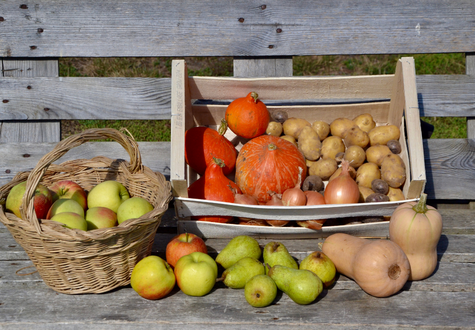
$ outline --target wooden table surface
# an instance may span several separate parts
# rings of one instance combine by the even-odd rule
[[[335,285],[328,290],[324,290],[315,302],[305,306],[296,304],[285,294],[280,293],[273,304],[265,308],[253,308],[246,302],[243,290],[230,289],[218,283],[211,293],[203,297],[189,297],[176,288],[164,299],[152,301],[143,299],[129,286],[101,294],[69,295],[58,293],[46,286],[37,273],[25,276],[17,276],[17,271],[32,264],[21,247],[16,243],[6,228],[0,223],[0,329],[127,329],[216,329],[229,328],[290,329],[298,326],[302,329],[361,329],[365,328],[392,329],[428,328],[433,329],[475,329],[475,210],[451,210],[441,210],[444,222],[443,234],[438,245],[439,265],[434,274],[425,280],[407,283],[401,292],[388,298],[376,298],[367,294],[352,280],[339,276]],[[287,240],[279,239],[299,261],[311,252],[318,250],[318,244],[323,239],[301,239]],[[166,244],[173,237],[173,221],[171,217],[161,222],[152,253],[163,257]],[[206,242],[210,255],[215,256],[227,243],[230,239],[208,239]],[[262,246],[276,238],[257,239]],[[27,273],[32,269],[25,269],[20,273]]]

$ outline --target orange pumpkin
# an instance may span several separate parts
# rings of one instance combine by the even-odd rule
[[[272,193],[282,194],[286,189],[293,188],[306,177],[307,168],[304,156],[295,145],[290,142],[279,137],[268,135],[262,135],[245,143],[239,153],[236,163],[235,181],[243,193],[256,197],[260,203],[264,203],[271,199]]]
[[[244,138],[249,139],[259,136],[265,133],[270,121],[270,115],[266,106],[263,102],[258,99],[258,94],[254,92],[250,92],[247,96],[236,99],[230,103],[225,112],[225,119],[229,128],[237,135]]]

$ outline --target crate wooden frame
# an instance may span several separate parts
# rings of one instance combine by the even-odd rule
[[[247,232],[244,225],[187,222],[194,215],[223,215],[261,219],[303,220],[337,218],[352,216],[389,216],[394,209],[405,201],[394,202],[307,206],[290,208],[241,205],[188,198],[187,187],[199,177],[186,163],[184,156],[184,134],[187,129],[200,125],[216,128],[223,117],[228,102],[255,90],[263,102],[267,104],[269,111],[284,109],[292,116],[305,118],[311,122],[318,119],[329,122],[339,117],[355,118],[357,114],[369,112],[378,125],[393,124],[401,128],[400,140],[402,148],[401,156],[406,166],[406,182],[402,190],[407,200],[417,200],[425,188],[426,178],[418,102],[414,61],[413,57],[403,57],[398,61],[395,74],[364,76],[250,78],[212,77],[188,77],[185,60],[173,60],[172,65],[172,126],[171,171],[170,178],[175,199],[175,208],[179,222],[179,231],[195,231],[207,236],[200,228],[213,228],[213,237],[220,237],[219,232],[224,228],[241,228],[247,233],[270,232],[268,228],[250,228]],[[239,148],[247,141],[237,137],[229,129],[225,136]],[[309,232],[306,228],[284,228],[269,229],[282,233],[303,231],[304,235]],[[365,229],[356,231],[364,235],[371,227],[387,229],[387,220],[383,223],[375,223]],[[344,226],[339,226],[338,230],[345,230]],[[285,105],[273,105],[279,103]]]

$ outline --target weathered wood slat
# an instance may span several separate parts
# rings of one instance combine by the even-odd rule
[[[46,143],[42,144],[38,143],[10,143],[6,144],[1,144],[0,153],[0,186],[10,182],[16,173],[24,171],[29,171],[35,167],[37,163],[44,155],[52,150],[56,144]],[[98,156],[105,156],[114,159],[118,158],[129,160],[129,156],[125,150],[118,143],[112,142],[90,142],[82,145],[69,151],[60,159],[56,163],[60,163],[64,161],[78,159],[89,159]],[[170,142],[139,142],[139,147],[141,152],[143,164],[148,167],[163,174],[168,178],[170,173]]]
[[[176,288],[166,299],[152,301],[144,299],[129,287],[98,295],[88,295],[74,296],[58,294],[40,282],[26,284],[22,283],[0,286],[2,328],[34,327],[39,329],[74,328],[106,329],[124,327],[132,327],[136,329],[155,328],[182,329],[185,321],[188,327],[204,329],[216,328],[237,329],[247,328],[272,329],[280,328],[287,329],[299,326],[315,329],[356,329],[376,327],[385,329],[424,326],[434,329],[445,327],[470,328],[475,324],[475,316],[473,312],[475,301],[475,292],[436,292],[409,290],[388,298],[374,298],[360,289],[348,290],[325,290],[315,302],[309,305],[298,305],[285,294],[279,294],[274,304],[264,309],[257,309],[249,305],[245,300],[243,290],[229,289],[220,284],[208,295],[201,297],[187,296]]]
[[[75,119],[170,119],[171,113],[171,82],[170,78],[113,78],[61,77],[63,78],[0,78],[0,99],[9,101],[0,103],[0,120],[13,120],[56,119],[60,120]],[[457,75],[420,75],[416,77],[419,101],[420,115],[430,117],[446,116],[461,117],[475,117],[475,76]]]
[[[0,120],[17,120],[58,119],[64,120],[73,119],[112,119],[119,120],[136,119],[149,120],[170,119],[170,78],[78,78],[61,78],[23,78],[19,79],[9,78],[0,79],[0,99],[9,101],[0,103]]]
[[[16,0],[7,0],[0,3],[2,38],[0,45],[0,57],[35,56],[73,57],[128,56],[280,56],[318,54],[362,54],[467,52],[474,50],[475,36],[473,17],[475,3],[469,0],[446,1],[438,0],[410,1],[380,1],[368,0],[355,2],[341,1],[300,1],[296,3],[282,0],[276,0],[266,3],[243,1],[181,1],[179,6],[173,1],[142,0],[138,1],[114,0],[99,1],[83,0],[76,2],[72,7],[69,0],[42,0],[20,7]]]
[[[475,186],[475,177],[473,173],[475,157],[475,147],[472,140],[464,139],[431,139],[423,141],[427,182],[425,191],[430,199],[452,199],[475,200],[475,190],[471,188]],[[0,186],[8,183],[17,172],[31,170],[42,156],[53,149],[55,144],[44,143],[40,144],[23,143],[19,144],[10,143],[0,145]],[[167,176],[170,174],[170,142],[140,142],[139,144],[143,159],[144,165]],[[67,159],[88,158],[102,155],[112,158],[124,158],[128,157],[120,145],[113,143],[106,147],[100,144],[107,142],[91,142],[68,152],[63,158]]]

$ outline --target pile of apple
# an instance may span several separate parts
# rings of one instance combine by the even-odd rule
[[[76,182],[69,180],[60,180],[49,186],[40,183],[36,188],[33,199],[34,210],[38,219],[46,219],[62,223],[64,227],[86,231],[96,229],[113,227],[127,220],[138,218],[153,210],[153,206],[145,199],[137,196],[131,197],[125,186],[118,181],[110,180],[102,182],[95,186],[88,192]],[[13,213],[21,219],[20,207],[26,190],[26,181],[13,186],[8,195],[6,202],[6,210]]]
[[[137,263],[131,274],[131,286],[142,297],[148,299],[159,299],[168,295],[177,284],[181,291],[190,296],[203,296],[209,293],[218,282],[222,282],[228,287],[234,289],[244,289],[244,295],[247,302],[253,307],[264,307],[270,305],[275,299],[279,290],[287,294],[294,302],[304,305],[311,303],[319,296],[323,289],[332,285],[335,281],[336,271],[335,265],[323,252],[315,251],[308,255],[299,265],[281,242],[268,242],[262,250],[255,238],[245,235],[235,236],[214,259],[209,255],[204,241],[200,237],[190,233],[184,233],[176,236],[168,242],[166,249],[166,260],[154,255],[146,257]],[[220,268],[224,269],[218,278],[218,272]]]

